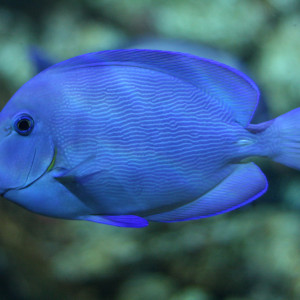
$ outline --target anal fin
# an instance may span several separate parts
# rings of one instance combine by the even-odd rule
[[[196,200],[171,211],[145,217],[148,221],[165,222],[174,222],[190,220],[208,217],[227,212],[249,203],[259,197],[266,192],[268,186],[267,179],[258,166],[253,163],[249,163],[245,164],[239,164],[233,172],[214,188]]]

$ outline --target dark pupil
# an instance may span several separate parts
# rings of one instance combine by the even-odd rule
[[[26,120],[20,120],[18,123],[18,129],[22,131],[27,131],[30,127],[30,121],[25,119]]]

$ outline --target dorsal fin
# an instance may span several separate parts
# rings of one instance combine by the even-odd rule
[[[150,69],[165,73],[190,83],[216,99],[223,105],[230,107],[235,120],[243,126],[247,126],[251,119],[258,103],[259,95],[259,90],[253,81],[244,74],[237,70],[221,63],[191,55],[182,53],[154,50],[128,49],[122,50],[113,50],[91,53],[75,57],[57,64],[46,70],[51,71],[68,71],[73,69],[114,65],[122,65]]]

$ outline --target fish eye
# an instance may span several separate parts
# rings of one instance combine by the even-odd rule
[[[17,133],[21,135],[26,136],[30,134],[34,126],[34,122],[31,116],[27,115],[28,114],[23,114],[17,118],[14,124],[14,128]]]

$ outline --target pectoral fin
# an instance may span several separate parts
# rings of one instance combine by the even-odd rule
[[[125,214],[129,211],[122,208],[122,199],[127,198],[129,199],[128,193],[123,183],[117,178],[113,172],[113,168],[107,163],[94,159],[89,159],[84,161],[74,168],[70,170],[58,170],[54,176],[55,179],[63,185],[74,195],[89,207],[95,211],[95,215],[99,214],[108,215],[120,215]]]
[[[54,176],[55,179],[63,185],[73,194],[78,198],[83,201],[90,197],[91,190],[93,189],[93,185],[97,184],[97,180],[101,184],[100,178],[102,177],[103,170],[99,170],[94,166],[92,161],[86,161],[70,170],[62,169],[58,170]]]
[[[70,182],[70,181],[77,182],[82,182],[82,183],[94,174],[101,172],[101,170],[103,170],[99,164],[93,156],[92,156],[84,160],[83,161],[73,168],[70,169],[60,168],[54,170],[54,175],[53,175],[55,179],[64,184]]]

